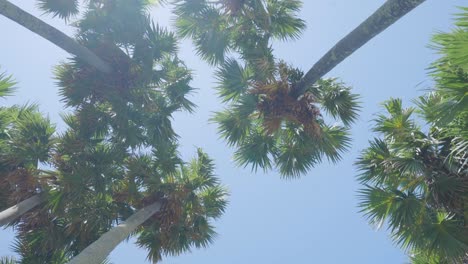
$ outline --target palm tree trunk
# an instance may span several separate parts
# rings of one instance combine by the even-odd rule
[[[0,213],[0,227],[6,225],[10,223],[14,220],[18,218],[32,209],[45,201],[45,195],[41,194],[37,194],[33,196],[7,209],[1,212]]]
[[[300,82],[296,84],[292,91],[292,95],[297,97],[304,93],[307,87],[314,84],[317,81],[354,52],[374,37],[380,33],[409,12],[425,1],[426,0],[388,0],[375,12],[362,23],[346,36],[342,39],[319,60],[306,74]]]
[[[124,223],[120,224],[104,234],[101,237],[86,248],[78,255],[71,260],[68,264],[101,264],[116,246],[124,240],[139,226],[160,210],[161,206],[161,202],[156,202],[141,209],[127,219]]]
[[[87,48],[81,45],[71,38],[62,32],[28,13],[6,0],[0,0],[0,14],[6,17],[28,29],[53,43],[64,50],[76,56],[82,60],[93,66],[100,71],[105,73],[109,73],[112,71],[112,67]]]

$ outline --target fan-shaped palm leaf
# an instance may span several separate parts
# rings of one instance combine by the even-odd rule
[[[6,75],[6,73],[0,73],[0,97],[5,97],[11,95],[14,91],[14,87],[16,83],[11,76]]]

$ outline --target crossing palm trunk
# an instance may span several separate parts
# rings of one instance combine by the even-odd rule
[[[28,13],[6,0],[0,0],[0,14],[19,24],[44,38],[66,51],[76,56],[90,65],[91,65],[103,73],[109,73],[112,71],[112,67],[87,48],[83,46],[62,32],[39,19]]]
[[[124,223],[120,224],[104,234],[101,237],[86,248],[78,255],[71,260],[68,264],[101,264],[116,246],[124,240],[139,226],[160,210],[161,206],[161,202],[156,202],[141,209],[127,219]]]
[[[375,12],[351,32],[342,39],[323,56],[306,74],[300,82],[296,84],[292,91],[292,95],[297,97],[304,93],[308,86],[312,85],[354,52],[374,37],[380,33],[409,12],[425,1],[426,0],[388,0]]]
[[[45,201],[45,195],[41,194],[37,194],[33,196],[7,209],[1,212],[0,213],[0,227],[6,225],[10,223],[21,216],[42,203]]]

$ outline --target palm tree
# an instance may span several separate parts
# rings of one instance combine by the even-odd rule
[[[225,111],[217,114],[214,119],[219,125],[219,131],[229,144],[236,146],[235,160],[241,165],[252,165],[253,169],[277,167],[282,175],[288,177],[296,177],[306,172],[325,157],[334,162],[339,160],[342,152],[346,150],[350,140],[347,131],[355,119],[358,111],[357,96],[351,93],[349,88],[336,81],[319,79],[340,62],[372,38],[425,0],[388,1],[364,22],[336,45],[306,74],[274,58],[269,42],[271,37],[279,39],[297,38],[305,26],[304,21],[295,17],[301,6],[301,1],[284,0],[280,1],[241,1],[237,0],[212,2],[206,1],[175,1],[176,25],[179,35],[192,38],[199,54],[210,63],[220,65],[217,75],[220,82],[220,97],[230,104]],[[344,124],[341,126],[328,126],[320,113],[320,108]],[[229,51],[238,52],[245,65],[225,56]]]
[[[111,73],[113,70],[112,66],[107,63],[86,47],[80,44],[60,31],[28,13],[6,0],[0,0],[0,14],[12,20],[33,32],[48,40],[64,50],[76,56],[90,65],[91,65],[103,73]]]
[[[78,255],[71,260],[68,264],[91,264],[95,263],[98,264],[102,263],[114,248],[123,241],[143,223],[159,211],[162,203],[156,202],[141,209],[130,217],[124,222],[107,232],[85,249]]]
[[[236,60],[229,60],[218,70],[220,95],[230,104],[223,112],[217,113],[213,119],[219,124],[219,133],[227,140],[230,145],[236,146],[237,150],[234,157],[238,164],[245,166],[251,164],[255,170],[259,168],[268,169],[276,166],[284,177],[296,177],[306,172],[317,163],[321,162],[324,157],[333,162],[337,162],[340,158],[342,153],[349,147],[350,139],[348,133],[348,127],[355,121],[359,109],[357,101],[357,95],[351,93],[350,88],[335,79],[321,80],[298,100],[288,95],[292,85],[302,77],[303,73],[299,70],[281,62],[276,65],[274,75],[265,81],[257,81],[252,69],[248,66],[241,66]],[[342,125],[328,125],[321,113],[323,112],[341,122]]]
[[[2,165],[0,171],[0,186],[2,186],[1,196],[3,201],[0,209],[6,209],[0,213],[0,227],[9,224],[27,212],[45,201],[46,195],[42,191],[42,187],[50,179],[49,175],[38,168],[39,163],[43,162],[47,162],[50,157],[49,152],[54,144],[54,127],[47,118],[42,117],[35,105],[26,106],[0,107],[0,128],[3,130],[0,133],[0,164]],[[9,88],[5,87],[4,93],[9,93]],[[11,206],[12,201],[14,205]]]
[[[179,35],[192,38],[199,54],[210,63],[220,65],[217,74],[220,84],[218,88],[223,101],[230,104],[226,110],[218,114],[212,119],[219,124],[219,131],[229,144],[236,146],[235,160],[242,166],[252,165],[253,169],[261,168],[266,170],[276,166],[284,177],[296,177],[306,172],[325,157],[333,162],[339,161],[342,152],[349,146],[348,128],[358,115],[357,96],[351,93],[350,89],[336,79],[322,80],[315,86],[310,88],[300,99],[289,96],[296,82],[303,78],[303,73],[280,60],[274,58],[270,44],[271,38],[284,40],[297,38],[305,27],[304,21],[296,17],[302,2],[293,0],[271,1],[251,0],[253,1],[221,1],[217,2],[195,1],[176,1],[177,26]],[[323,118],[321,109],[345,125],[328,125]],[[244,63],[226,57],[229,52],[238,52]]]
[[[149,191],[155,188],[166,193],[155,197],[150,191],[146,206],[140,209],[125,221],[104,234],[69,262],[71,264],[88,263],[86,264],[101,263],[114,248],[132,234],[139,233],[138,244],[149,249],[149,259],[156,261],[160,260],[162,254],[179,253],[187,249],[192,245],[198,247],[207,245],[212,239],[214,233],[209,223],[210,219],[218,218],[222,213],[226,205],[226,192],[219,184],[213,173],[213,164],[206,154],[199,149],[197,159],[192,161],[188,166],[183,165],[171,175],[162,178],[159,186],[147,186]]]
[[[371,140],[370,147],[363,151],[357,162],[358,167],[362,172],[358,179],[364,186],[360,193],[362,211],[369,219],[370,223],[380,226],[386,222],[390,230],[394,241],[403,247],[422,254],[460,263],[468,252],[468,231],[466,227],[468,221],[466,207],[468,188],[468,175],[466,169],[467,157],[456,159],[450,158],[452,145],[449,137],[444,136],[437,127],[433,126],[425,134],[412,118],[413,108],[403,108],[401,100],[391,99],[384,104],[388,114],[379,116],[376,120],[376,124],[374,130],[382,134],[384,138]],[[428,98],[421,98],[422,103],[426,102]]]

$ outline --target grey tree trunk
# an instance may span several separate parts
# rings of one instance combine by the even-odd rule
[[[41,194],[37,194],[1,212],[0,213],[0,227],[6,225],[10,223],[24,214],[45,201],[45,195]]]
[[[351,32],[342,39],[319,60],[306,74],[300,82],[296,84],[292,91],[291,90],[293,96],[297,97],[304,93],[308,86],[312,85],[336,66],[358,49],[374,37],[380,33],[409,12],[425,1],[426,0],[388,0],[375,12]]]
[[[141,209],[130,217],[123,223],[113,228],[101,236],[101,237],[86,248],[78,255],[71,260],[68,264],[100,264],[104,261],[114,248],[124,240],[139,226],[160,210],[161,206],[161,202],[156,202]]]
[[[106,73],[112,72],[112,67],[87,48],[83,46],[62,32],[28,13],[6,0],[0,0],[0,14],[19,24],[53,43],[64,50],[76,56],[87,63],[93,66],[100,71]]]

